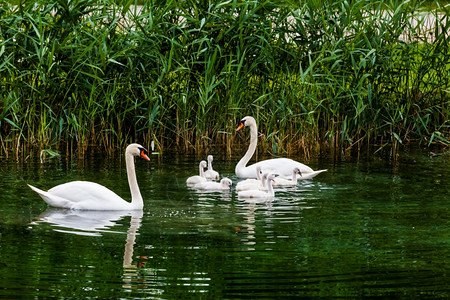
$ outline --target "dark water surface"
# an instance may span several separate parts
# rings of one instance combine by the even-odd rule
[[[327,296],[350,297],[373,296],[418,297],[450,297],[450,170],[448,160],[443,156],[431,158],[423,153],[402,154],[397,164],[375,157],[357,161],[314,160],[308,164],[315,169],[329,168],[328,172],[321,174],[313,180],[301,182],[296,188],[277,189],[274,201],[244,201],[237,198],[235,191],[220,193],[202,193],[186,188],[185,178],[198,172],[198,159],[191,157],[152,157],[152,161],[137,160],[136,169],[145,204],[144,212],[101,212],[73,211],[48,208],[41,198],[27,187],[29,183],[46,190],[58,184],[73,180],[91,180],[107,186],[126,199],[130,198],[123,158],[92,157],[86,160],[54,159],[43,165],[31,159],[24,162],[0,158],[0,297],[147,298],[167,299],[206,298],[274,298],[286,296]],[[239,158],[229,160],[217,157],[213,163],[217,171],[237,182],[233,169]]]

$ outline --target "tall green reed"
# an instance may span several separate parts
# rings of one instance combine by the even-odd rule
[[[91,144],[113,149],[135,140],[149,144],[153,139],[161,151],[166,149],[216,151],[211,148],[219,144],[230,154],[235,142],[235,121],[245,115],[253,115],[258,119],[263,150],[272,153],[301,151],[308,155],[319,149],[338,153],[342,150],[358,149],[371,143],[396,145],[416,139],[425,144],[440,143],[448,145],[449,61],[448,37],[449,17],[448,6],[430,11],[436,21],[432,35],[424,29],[424,11],[420,2],[378,1],[315,1],[296,3],[273,1],[148,1],[137,7],[134,1],[55,0],[27,3],[16,6],[0,4],[0,83],[0,129],[3,152],[27,142],[41,149],[58,148],[67,143],[75,143],[82,154]]]

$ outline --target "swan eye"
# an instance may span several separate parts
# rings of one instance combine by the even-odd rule
[[[147,149],[143,148],[144,147],[139,147],[140,155],[141,157],[147,160],[150,160],[148,156],[148,152]]]

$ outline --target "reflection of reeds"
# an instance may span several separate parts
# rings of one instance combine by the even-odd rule
[[[437,26],[426,32],[421,25],[423,10],[415,0],[404,6],[401,1],[332,1],[312,1],[294,7],[281,1],[204,3],[196,1],[164,1],[160,3],[146,3],[136,11],[131,1],[97,1],[89,0],[27,1],[24,5],[13,7],[0,5],[0,128],[2,153],[26,143],[43,149],[58,148],[63,140],[68,147],[78,146],[80,153],[93,143],[111,149],[136,140],[148,145],[152,139],[159,149],[176,148],[182,151],[207,149],[216,144],[221,145],[230,152],[233,144],[235,120],[245,115],[254,115],[258,120],[264,149],[271,152],[296,151],[301,150],[307,154],[321,146],[332,150],[358,149],[370,143],[397,145],[414,138],[427,143],[438,142],[448,145],[449,93],[449,7],[439,7],[429,13]]]

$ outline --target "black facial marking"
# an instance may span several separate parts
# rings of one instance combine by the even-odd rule
[[[140,152],[140,154],[145,153],[143,154],[148,155],[148,152],[146,148],[142,147],[138,147],[138,148]]]

